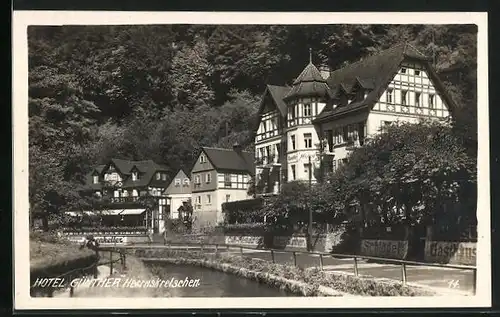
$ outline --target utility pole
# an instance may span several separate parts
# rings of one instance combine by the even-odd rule
[[[308,204],[309,210],[309,217],[308,236],[308,242],[310,249],[309,251],[312,251],[312,232],[313,234],[312,225],[313,220],[312,217],[312,210],[310,203]],[[309,196],[309,202],[311,201],[312,176],[312,166],[311,157],[310,155],[308,160],[309,170]]]

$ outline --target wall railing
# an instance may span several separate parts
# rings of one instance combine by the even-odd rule
[[[477,270],[476,266],[434,263],[412,261],[361,255],[329,253],[323,252],[294,251],[281,249],[263,248],[254,247],[231,244],[201,243],[173,243],[168,241],[163,245],[159,244],[146,246],[142,246],[144,248],[167,248],[184,249],[188,251],[199,248],[201,252],[210,250],[217,253],[225,250],[227,252],[236,249],[241,256],[245,256],[244,250],[258,251],[261,255],[263,253],[270,256],[270,262],[277,263],[276,254],[281,253],[289,254],[293,260],[294,266],[298,266],[297,255],[304,254],[317,256],[318,260],[316,267],[323,271],[324,269],[324,260],[327,258],[335,258],[352,259],[352,271],[355,276],[360,276],[359,271],[359,260],[367,260],[389,264],[395,264],[400,266],[401,270],[400,280],[403,286],[407,284],[407,266],[435,267],[460,270],[468,270],[472,271],[473,277],[473,293],[476,294],[477,274]],[[132,245],[118,246],[118,248],[130,249],[141,249],[141,245]]]

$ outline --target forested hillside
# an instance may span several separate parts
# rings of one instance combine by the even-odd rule
[[[32,212],[56,213],[67,204],[75,204],[78,200],[77,190],[90,166],[103,163],[112,157],[137,160],[150,159],[170,167],[171,177],[180,167],[189,170],[201,145],[227,147],[238,141],[251,150],[253,129],[260,98],[266,84],[290,84],[308,62],[310,47],[313,51],[313,62],[317,65],[328,64],[333,70],[402,41],[407,41],[432,58],[438,71],[454,68],[456,76],[444,82],[461,110],[456,118],[464,123],[466,137],[475,138],[476,98],[476,25],[394,25],[256,26],[154,25],[150,26],[92,26],[30,27],[28,31],[29,55],[30,202]]]

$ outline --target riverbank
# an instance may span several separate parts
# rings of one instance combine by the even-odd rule
[[[124,271],[119,264],[114,264],[113,269],[111,273],[109,265],[102,265],[98,266],[98,274],[96,284],[89,283],[75,287],[73,297],[98,297],[105,298],[109,297],[114,298],[144,298],[167,297],[172,297],[172,292],[170,289],[158,287],[136,287],[127,281],[132,281],[142,282],[153,281],[158,278],[146,267],[142,261],[131,255],[127,255],[126,260],[126,268]],[[99,286],[99,282],[105,285],[106,278],[111,282],[107,285]],[[100,260],[105,262],[109,260],[105,256]],[[116,286],[112,283],[118,281]],[[69,296],[69,292],[63,296]]]
[[[272,286],[285,288],[293,292],[308,296],[345,296],[349,295],[368,296],[433,296],[434,292],[414,286],[404,286],[397,282],[386,281],[373,278],[351,276],[343,274],[327,273],[315,268],[306,270],[293,266],[273,263],[264,260],[225,254],[209,255],[195,251],[188,252],[181,250],[157,249],[137,250],[136,255],[144,261],[160,260],[175,264],[185,264],[201,266],[252,279]]]

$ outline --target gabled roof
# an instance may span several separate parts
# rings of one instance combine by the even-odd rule
[[[158,164],[151,160],[134,161],[112,158],[108,164],[97,166],[87,174],[86,181],[88,186],[92,189],[98,189],[102,187],[102,184],[93,184],[92,174],[97,171],[100,175],[106,167],[112,164],[117,168],[119,173],[123,175],[125,179],[122,185],[123,188],[138,187],[146,186],[151,183],[152,185],[165,187],[168,185],[167,181],[153,179],[154,174],[159,171],[164,172],[170,171],[166,166]],[[139,179],[135,181],[132,180],[131,174],[134,169],[136,169],[140,172]]]
[[[317,96],[324,97],[331,97],[331,93],[326,81],[321,75],[320,71],[310,62],[304,69],[298,77],[294,80],[292,89],[288,92],[284,98],[286,100],[295,97]]]
[[[420,61],[429,66],[428,69],[430,77],[443,89],[443,85],[432,68],[428,64],[430,59],[421,53],[411,45],[406,43],[402,43],[376,54],[372,55],[338,70],[332,72],[327,82],[332,91],[334,98],[338,98],[339,88],[342,87],[349,93],[357,81],[365,88],[372,89],[366,98],[362,101],[339,107],[332,109],[331,105],[325,107],[321,114],[314,120],[317,122],[349,112],[368,108],[375,104],[383,92],[398,70],[402,62],[407,59]],[[452,107],[454,106],[453,102],[449,96],[444,93],[447,103]]]
[[[279,110],[281,114],[281,115],[285,116],[287,112],[287,107],[283,99],[290,90],[291,88],[287,86],[283,86],[267,85],[266,89],[270,94],[272,98]]]
[[[254,153],[245,151],[242,151],[239,153],[232,149],[227,149],[207,147],[203,147],[202,150],[207,156],[207,157],[216,170],[226,170],[247,172],[253,174],[255,166],[254,161]]]

